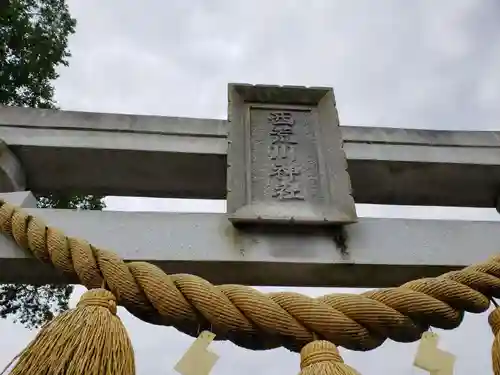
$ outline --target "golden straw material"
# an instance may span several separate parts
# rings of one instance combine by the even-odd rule
[[[500,308],[496,307],[490,314],[488,318],[489,323],[491,327],[493,333],[495,337],[492,346],[492,351],[491,351],[493,371],[494,371],[494,375],[500,375]]]
[[[36,337],[20,355],[18,360],[9,374],[16,375],[130,375],[135,375],[134,352],[125,328],[120,320],[116,315],[116,299],[112,293],[103,289],[89,290],[83,295],[76,308],[60,315],[43,327]]]
[[[307,344],[300,352],[301,361],[300,366],[301,370],[299,375],[359,375],[359,373],[349,366],[344,363],[336,346],[328,341],[318,340]]]
[[[459,326],[465,312],[479,313],[488,310],[491,298],[500,296],[500,257],[493,258],[482,264],[474,265],[433,278],[415,280],[396,288],[374,290],[360,294],[332,294],[314,298],[300,294],[287,292],[265,294],[247,286],[235,285],[214,285],[197,276],[182,274],[167,275],[158,267],[146,262],[125,262],[112,252],[100,249],[80,239],[70,237],[17,207],[0,200],[0,231],[13,238],[18,245],[38,258],[75,277],[89,289],[101,287],[104,281],[119,303],[140,319],[156,324],[173,326],[194,337],[202,330],[209,330],[217,335],[216,339],[227,339],[243,347],[256,350],[270,349],[283,346],[296,352],[317,337],[352,350],[370,350],[379,346],[388,338],[400,342],[416,342],[430,326],[445,329],[452,329]]]

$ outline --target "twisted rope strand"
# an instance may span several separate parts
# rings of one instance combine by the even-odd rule
[[[427,278],[411,281],[399,287],[375,290],[360,294],[331,294],[316,298],[289,292],[264,294],[250,287],[239,285],[213,285],[200,277],[184,274],[167,275],[159,268],[147,262],[125,262],[112,252],[98,248],[81,239],[65,236],[61,231],[47,226],[39,218],[29,215],[21,209],[0,200],[0,231],[9,236],[22,248],[29,251],[42,262],[51,264],[60,271],[76,277],[88,288],[99,288],[104,281],[119,303],[140,319],[155,324],[171,326],[194,337],[203,329],[210,329],[221,339],[229,340],[240,346],[255,350],[264,350],[282,346],[297,352],[306,344],[316,339],[323,339],[352,350],[370,350],[379,346],[388,338],[400,342],[415,342],[430,326],[445,329],[455,329],[462,321],[464,312],[479,313],[488,309],[490,299],[500,297],[500,257],[494,257],[487,262],[444,274],[436,278]]]

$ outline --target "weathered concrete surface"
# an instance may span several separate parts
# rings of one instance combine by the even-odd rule
[[[146,260],[154,263],[169,273],[193,273],[216,283],[238,283],[250,285],[368,287],[393,286],[418,277],[435,276],[443,272],[486,260],[491,255],[497,253],[500,240],[500,222],[365,218],[360,218],[358,223],[348,226],[348,253],[343,256],[336,247],[332,233],[324,231],[313,234],[277,232],[275,228],[266,234],[237,232],[224,214],[190,214],[103,212],[38,209],[27,209],[31,213],[42,218],[48,223],[63,230],[67,234],[83,238],[98,246],[116,251],[126,260]],[[0,236],[0,282],[49,283],[75,281],[61,278],[54,270],[30,257],[4,236]]]
[[[166,117],[88,113],[0,107],[0,136],[23,164],[28,179],[27,187],[36,192],[80,189],[84,192],[113,195],[221,199],[226,197],[226,178],[227,122],[223,120],[208,120]],[[343,127],[342,132],[354,197],[357,203],[486,207],[495,207],[500,185],[500,132],[484,131],[440,131],[353,127]]]
[[[24,208],[37,208],[37,202],[35,196],[29,191],[17,191],[19,192],[4,193],[0,193],[0,199],[4,200],[10,203],[18,206]]]
[[[333,90],[329,89],[281,86],[259,86],[232,84],[228,87],[229,97],[229,119],[227,161],[228,166],[227,179],[227,212],[232,223],[251,223],[261,225],[265,223],[292,225],[325,226],[352,223],[357,221],[356,210],[347,169],[347,162],[342,146],[342,138]]]
[[[170,118],[148,116],[121,115],[30,109],[26,108],[0,107],[0,136],[22,162],[27,176],[29,189],[36,192],[78,191],[106,195],[202,198],[221,198],[225,193],[226,154],[225,121]]]
[[[26,176],[21,163],[14,153],[10,150],[8,145],[0,139],[0,191],[15,191],[24,190],[26,186]]]

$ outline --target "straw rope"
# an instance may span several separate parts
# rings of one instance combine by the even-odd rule
[[[17,375],[74,375],[78,374],[93,375],[135,375],[135,358],[131,341],[123,324],[117,315],[116,297],[110,292],[104,289],[92,289],[83,294],[75,309],[65,311],[43,326],[34,339],[28,345],[0,374]],[[16,362],[14,366],[10,369],[12,362]]]
[[[359,373],[351,367],[345,364],[338,350],[335,345],[327,341],[317,340],[305,345],[300,354],[301,359],[300,364],[301,370],[299,375],[359,375]]]
[[[29,251],[42,262],[51,264],[61,271],[76,277],[88,288],[99,288],[104,281],[119,303],[140,319],[151,323],[172,326],[194,337],[202,330],[209,329],[217,335],[217,339],[229,340],[240,346],[255,350],[263,350],[283,346],[296,352],[315,338],[330,341],[340,346],[355,350],[370,350],[379,346],[388,338],[400,342],[415,342],[430,326],[445,329],[455,329],[462,321],[464,312],[480,313],[488,309],[491,297],[500,297],[500,256],[491,259],[487,262],[444,274],[440,277],[415,280],[398,287],[370,291],[359,295],[347,294],[331,294],[316,298],[289,292],[264,294],[252,288],[239,285],[214,285],[194,275],[182,274],[167,275],[160,268],[145,262],[124,262],[113,252],[97,248],[83,240],[66,236],[57,229],[47,226],[43,221],[4,201],[0,201],[0,231],[9,236],[22,248]]]
[[[497,306],[489,315],[488,319],[492,332],[494,336],[494,340],[492,345],[491,356],[494,375],[500,375],[500,308]]]

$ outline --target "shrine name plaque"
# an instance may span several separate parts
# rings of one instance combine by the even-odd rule
[[[309,88],[303,87],[230,84],[228,89],[229,97],[228,169],[227,182],[227,203],[229,218],[234,223],[247,223],[270,222],[277,224],[328,225],[354,223],[357,218],[340,130],[333,92],[332,88]]]

